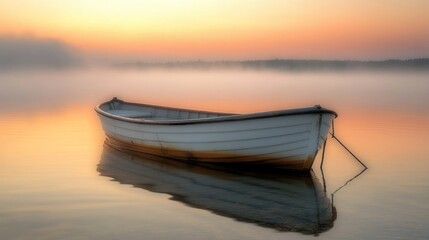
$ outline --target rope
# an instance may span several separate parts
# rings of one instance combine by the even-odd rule
[[[335,136],[334,127],[334,120],[332,120],[332,133],[330,133],[332,137],[333,138],[345,149],[366,169],[368,169],[368,167],[356,156],[350,151],[352,150],[350,150]]]
[[[320,167],[321,172],[323,181],[323,186],[325,194],[326,192],[326,183],[324,175],[323,167],[325,152],[326,145],[327,139],[325,139],[323,147],[322,156]]]
[[[356,175],[350,179],[341,186],[334,191],[331,195],[331,206],[333,210],[334,200],[334,195],[348,184],[354,180],[366,171],[369,168],[359,159],[335,136],[334,125],[334,120],[332,120],[332,133],[330,133],[332,137],[333,138],[345,149],[364,167],[364,169]],[[323,170],[323,165],[325,152],[326,144],[326,140],[325,140],[323,148],[321,164],[320,167],[322,175],[323,181],[324,192],[326,193],[326,183]]]

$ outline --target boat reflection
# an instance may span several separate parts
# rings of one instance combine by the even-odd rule
[[[295,175],[275,173],[268,173],[234,169],[222,169],[218,166],[206,165],[193,165],[149,155],[145,156],[141,155],[137,156],[117,150],[105,144],[101,160],[98,166],[98,170],[101,175],[110,177],[123,184],[128,184],[154,192],[172,194],[171,199],[182,202],[192,207],[208,210],[216,214],[274,229],[281,231],[290,231],[316,235],[333,227],[333,223],[336,218],[336,210],[317,179],[312,172],[305,174]]]

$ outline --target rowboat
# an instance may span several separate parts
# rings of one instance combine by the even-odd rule
[[[317,105],[313,107],[244,114],[237,114],[191,110],[143,104],[131,103],[114,98],[97,106],[95,110],[100,118],[102,126],[109,143],[121,148],[183,161],[213,163],[235,165],[247,165],[257,167],[283,168],[293,170],[310,171],[318,150],[322,147],[326,139],[333,120],[338,115],[333,111]]]
[[[116,150],[109,145],[105,145],[97,171],[103,176],[109,177],[122,184],[127,184],[153,192],[171,195],[171,200],[178,201],[192,207],[206,210],[218,215],[280,231],[290,231],[316,235],[332,228],[337,215],[336,210],[313,171],[293,174],[282,174],[281,171],[253,172],[243,171],[239,168],[227,168],[222,165],[215,164],[201,166],[180,161],[176,161],[147,154],[134,155],[137,152]]]

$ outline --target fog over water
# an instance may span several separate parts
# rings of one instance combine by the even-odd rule
[[[8,37],[0,39],[0,143],[0,236],[7,239],[260,239],[428,239],[429,165],[429,90],[428,71],[424,69],[338,70],[333,68],[294,71],[269,68],[255,68],[183,66],[170,68],[162,64],[155,67],[118,67],[93,65],[62,43],[45,39],[19,40]],[[335,134],[370,168],[332,196],[335,191],[363,169],[334,139],[328,139],[324,169],[327,191],[323,192],[319,153],[313,168],[315,178],[280,180],[221,173],[213,173],[193,167],[183,167],[150,161],[104,148],[104,135],[93,107],[115,96],[124,100],[184,108],[242,113],[311,106],[318,104],[336,111],[339,115],[335,122]],[[305,208],[297,213],[320,211],[319,204],[314,205],[314,193],[319,194],[330,211],[328,215],[296,217],[296,209]],[[291,201],[288,209],[276,199]],[[304,189],[302,195],[290,194],[291,190]],[[320,226],[320,216],[327,216],[329,221]],[[245,206],[263,205],[241,213]],[[26,52],[33,52],[31,57],[26,60]],[[292,228],[297,218],[299,224]]]
[[[378,61],[374,62],[354,61],[290,60],[210,61],[189,61],[153,62],[128,59],[111,56],[104,59],[79,51],[59,40],[24,36],[2,35],[0,39],[0,79],[2,86],[0,90],[0,99],[4,104],[0,108],[7,111],[23,109],[29,110],[47,106],[59,106],[72,103],[104,100],[114,96],[169,105],[173,102],[180,107],[199,106],[203,109],[222,111],[243,112],[265,110],[288,107],[298,107],[302,105],[327,104],[337,107],[363,107],[373,109],[413,111],[427,111],[427,82],[426,77],[429,72],[429,59]]]
[[[57,70],[81,67],[107,66],[122,69],[198,69],[206,70],[213,69],[239,69],[262,70],[293,71],[344,71],[369,70],[373,71],[394,70],[398,70],[429,71],[429,59],[425,58],[403,59],[404,58],[392,59],[339,59],[335,60],[329,59],[290,59],[286,58],[282,59],[232,59],[228,58],[222,59],[193,59],[177,57],[173,57],[161,60],[148,55],[136,53],[121,53],[105,51],[91,51],[76,48],[69,44],[59,39],[37,37],[32,35],[0,35],[0,71]]]
[[[428,87],[427,72],[396,72],[366,72],[362,71],[342,72],[327,71],[319,72],[282,72],[263,70],[209,70],[118,70],[102,68],[93,68],[84,70],[51,71],[21,72],[5,72],[0,75],[2,87],[0,91],[0,98],[3,103],[0,107],[4,111],[11,111],[23,108],[28,110],[52,106],[58,106],[80,102],[95,102],[108,99],[115,96],[127,99],[150,102],[155,104],[174,105],[178,107],[189,107],[194,105],[200,108],[208,110],[242,112],[280,109],[284,107],[298,107],[304,105],[320,104],[338,108],[344,108],[351,109],[356,107],[374,110],[428,113],[427,104],[429,97],[426,93]]]
[[[81,66],[82,64],[78,51],[74,49],[70,46],[59,40],[54,39],[40,38],[29,36],[24,37],[22,36],[0,35],[0,71],[8,71],[13,70],[17,71],[21,70],[38,69],[63,69]]]

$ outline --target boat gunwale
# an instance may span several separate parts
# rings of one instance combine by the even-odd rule
[[[96,112],[106,117],[131,123],[154,125],[187,125],[192,124],[213,123],[248,120],[270,118],[284,116],[315,114],[331,114],[337,117],[338,115],[335,111],[321,107],[317,105],[313,107],[270,111],[245,114],[235,114],[216,112],[192,110],[190,109],[168,107],[162,106],[128,102],[114,98],[114,99],[100,104],[95,107]],[[189,119],[160,120],[140,119],[125,117],[113,114],[101,109],[102,105],[118,102],[122,104],[133,105],[137,106],[158,108],[171,110],[192,112],[210,114],[216,114],[223,115],[225,116],[209,117],[205,118]]]

